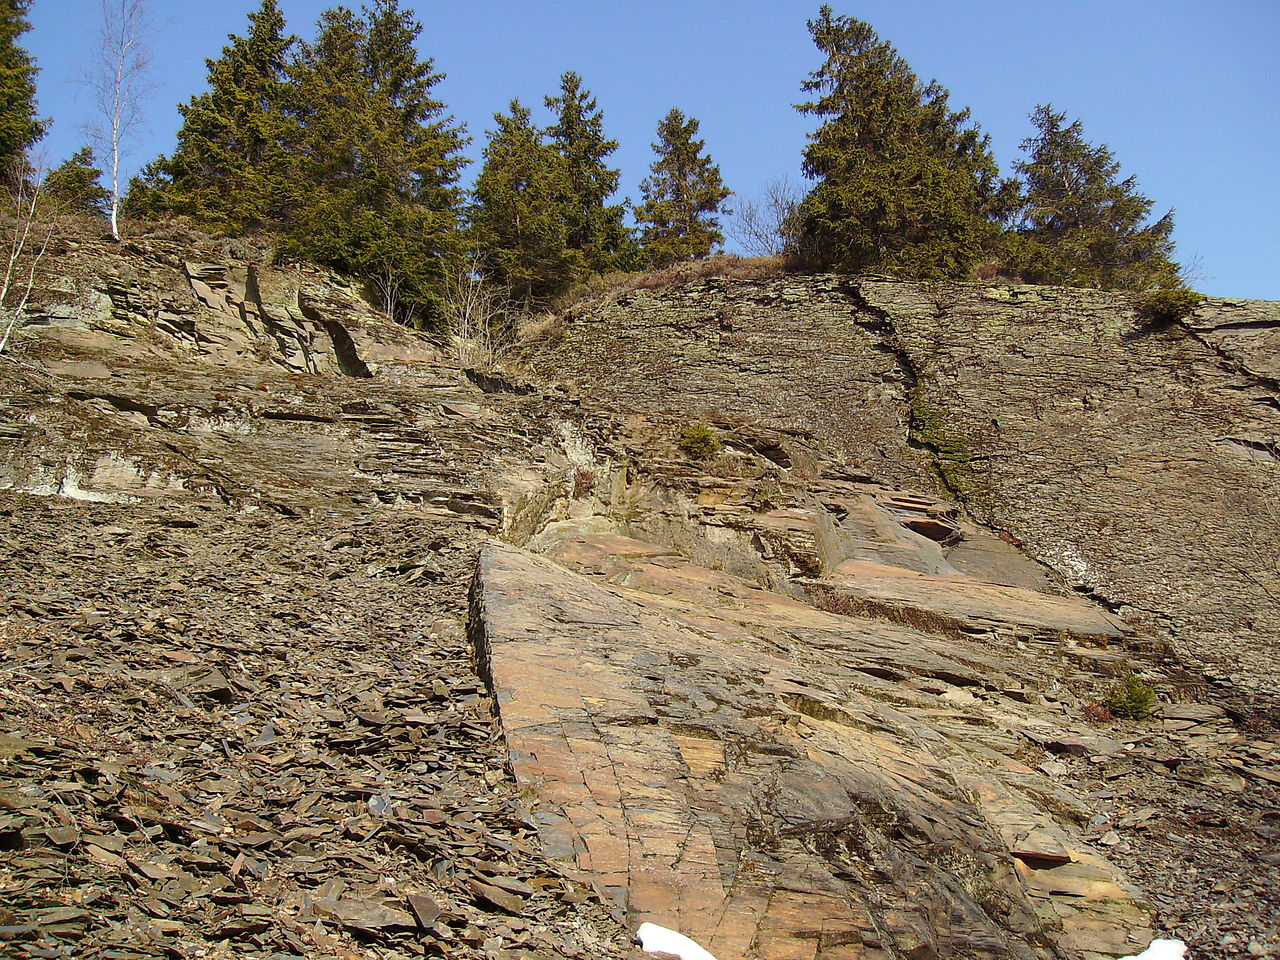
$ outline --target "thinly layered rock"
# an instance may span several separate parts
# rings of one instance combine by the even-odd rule
[[[44,320],[19,332],[12,355],[0,356],[0,664],[5,676],[0,747],[0,952],[7,956],[421,957],[427,951],[480,959],[504,950],[554,957],[632,955],[614,909],[534,849],[462,631],[466,587],[480,540],[502,523],[498,475],[525,463],[546,482],[564,460],[556,430],[561,401],[487,394],[428,342],[378,319],[335,279],[307,270],[306,316],[287,311],[299,294],[262,264],[256,276],[245,262],[150,242],[128,249],[78,250],[38,306]],[[336,346],[349,341],[371,377],[353,373]],[[254,329],[288,346],[256,349]]]
[[[422,337],[383,322],[346,282],[318,270],[273,267],[243,245],[151,238],[120,246],[84,240],[57,252],[62,269],[33,300],[37,316],[0,363],[0,508],[6,559],[0,653],[11,682],[0,795],[6,948],[37,957],[60,947],[154,955],[230,950],[238,956],[626,956],[626,924],[649,917],[684,927],[731,956],[1107,956],[1132,950],[1151,924],[1191,939],[1205,960],[1280,939],[1264,918],[1279,915],[1280,742],[1238,725],[1239,712],[1118,604],[1104,607],[1023,552],[1041,544],[964,481],[981,467],[913,401],[991,403],[965,375],[930,394],[927,353],[953,350],[912,307],[892,324],[863,291],[828,277],[643,295],[676,311],[648,330],[624,309],[568,326],[565,369],[590,378],[591,391],[539,391],[511,372],[462,370]],[[1217,357],[1217,376],[1265,391],[1261,350],[1238,347],[1238,330],[1265,341],[1256,305],[1210,307],[1184,347]],[[1109,721],[1099,705],[1116,677],[1136,670],[1159,687],[1163,718]],[[460,636],[465,587],[485,542],[472,628],[500,705],[499,727]],[[1266,468],[1266,411],[1213,448]],[[726,449],[712,461],[692,461],[678,443],[691,412],[709,420]],[[1020,305],[1004,303],[974,337],[1018,329]],[[725,362],[733,343],[759,353]],[[820,397],[804,379],[822,370]]]

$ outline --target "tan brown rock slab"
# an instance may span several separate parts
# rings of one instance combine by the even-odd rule
[[[482,554],[473,595],[473,627],[481,663],[499,706],[512,769],[525,790],[547,851],[623,904],[633,921],[650,920],[691,935],[718,956],[844,958],[901,956],[1049,957],[1048,942],[1091,944],[1082,957],[1124,952],[1149,926],[1122,876],[983,764],[960,754],[954,734],[841,685],[840,629],[852,651],[863,625],[688,565],[620,538],[562,539],[559,555],[582,570],[609,568],[627,587],[589,579],[516,548],[492,543]],[[764,635],[802,622],[822,632],[823,644],[802,667]],[[1040,864],[1089,870],[1052,883],[1053,868],[1020,876],[1016,852]],[[714,616],[718,599],[747,607],[755,629]],[[1005,905],[1000,911],[980,906],[989,889]],[[1099,928],[1114,917],[1110,941]],[[1017,776],[1042,776],[1020,765]]]

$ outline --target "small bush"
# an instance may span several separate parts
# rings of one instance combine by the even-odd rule
[[[1131,675],[1124,678],[1112,687],[1104,704],[1115,717],[1134,720],[1146,719],[1152,715],[1157,705],[1156,689],[1135,675]]]
[[[592,467],[580,466],[574,469],[573,480],[573,496],[575,500],[582,499],[590,494],[594,489],[597,479],[596,471]]]
[[[1151,290],[1137,296],[1135,302],[1135,308],[1139,316],[1151,323],[1161,325],[1170,324],[1191,315],[1204,299],[1202,295],[1185,287],[1174,287]]]
[[[1084,705],[1082,709],[1082,715],[1086,721],[1097,724],[1108,723],[1114,719],[1114,714],[1108,706],[1102,703],[1095,702],[1091,702]]]
[[[723,443],[711,428],[704,423],[696,422],[688,425],[684,430],[678,443],[681,450],[693,460],[710,460],[719,454],[723,449]]]

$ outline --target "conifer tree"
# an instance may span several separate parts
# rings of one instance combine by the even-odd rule
[[[641,185],[642,203],[636,210],[636,218],[642,229],[641,241],[646,261],[653,267],[662,267],[673,263],[704,258],[724,240],[716,215],[731,192],[723,184],[719,168],[705,153],[705,141],[695,139],[700,122],[674,107],[658,125],[658,141],[652,145],[657,157],[651,166],[651,174]]]
[[[388,300],[394,290],[402,318],[412,313],[423,322],[431,320],[438,308],[443,261],[459,253],[461,192],[457,185],[466,136],[432,91],[443,78],[430,59],[420,60],[413,46],[423,27],[394,0],[377,0],[359,16],[341,7],[323,13],[316,42],[304,45],[294,72],[300,134],[298,168],[299,205],[285,241],[288,251],[360,275],[379,285]]]
[[[0,171],[11,171],[17,164],[22,166],[21,175],[26,175],[25,151],[43,136],[47,124],[36,117],[35,80],[38,70],[28,52],[18,45],[18,39],[31,28],[26,14],[31,0],[0,0]]]
[[[802,252],[819,265],[846,271],[877,270],[918,277],[963,277],[998,236],[997,220],[1006,214],[1011,190],[1000,181],[988,138],[969,122],[969,111],[953,112],[948,105],[948,92],[936,82],[922,83],[904,59],[865,22],[834,14],[826,4],[808,25],[814,42],[826,59],[802,86],[815,99],[797,106],[801,112],[823,119],[804,152],[803,170],[816,184],[801,206],[799,224]]]
[[[1021,144],[1028,157],[1014,165],[1025,181],[1025,197],[1018,225],[1019,244],[1011,245],[1020,258],[1023,278],[1035,282],[1140,290],[1155,286],[1177,285],[1180,270],[1172,260],[1172,210],[1152,223],[1146,222],[1154,202],[1138,192],[1135,177],[1119,181],[1120,165],[1107,145],[1094,146],[1085,141],[1080,120],[1068,124],[1065,112],[1055,111],[1051,105],[1039,105],[1030,117],[1038,133]]]
[[[483,165],[474,185],[471,229],[485,275],[509,288],[517,301],[543,301],[558,292],[586,268],[581,251],[569,249],[560,199],[568,192],[563,159],[533,123],[530,111],[517,100],[511,102],[508,115],[498,113],[483,153]]]
[[[130,206],[135,215],[184,214],[201,226],[235,234],[279,225],[286,219],[292,182],[292,152],[297,126],[288,114],[288,56],[297,39],[285,34],[286,22],[276,0],[263,0],[259,9],[249,15],[249,27],[244,37],[231,35],[218,60],[207,60],[209,89],[179,108],[184,118],[174,155],[154,161],[130,189]]]
[[[566,241],[568,248],[581,254],[586,269],[601,272],[625,267],[634,254],[634,244],[624,223],[625,209],[623,205],[612,205],[605,203],[616,191],[620,178],[620,170],[607,166],[606,160],[618,147],[617,141],[605,138],[602,113],[594,96],[583,86],[581,76],[571,71],[562,74],[560,95],[545,98],[546,105],[553,113],[555,121],[547,132],[552,145],[564,162],[565,191],[558,199],[566,225]]]
[[[97,167],[92,148],[85,146],[47,175],[43,187],[44,195],[69,213],[100,218],[106,218],[111,194],[102,184],[103,171]]]

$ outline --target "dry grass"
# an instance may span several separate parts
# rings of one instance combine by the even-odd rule
[[[678,263],[655,271],[644,273],[617,272],[590,276],[582,280],[552,302],[549,310],[555,314],[562,314],[580,303],[613,297],[639,290],[658,291],[670,289],[700,280],[719,278],[739,280],[760,280],[778,277],[795,270],[790,261],[782,257],[744,257],[732,254],[722,254],[701,260]]]
[[[578,500],[583,499],[593,492],[598,478],[595,469],[585,466],[580,466],[574,469],[573,478],[573,499]]]
[[[556,346],[563,340],[565,334],[563,317],[559,313],[549,312],[535,314],[524,314],[518,319],[517,340],[520,345],[544,344],[548,346]]]
[[[127,238],[145,238],[187,244],[201,247],[211,245],[217,238],[213,235],[195,227],[188,216],[178,216],[158,221],[131,220],[126,223],[122,220],[122,234]]]
[[[560,315],[580,303],[608,298],[633,290],[637,281],[643,274],[628,272],[612,272],[605,274],[592,274],[577,282],[565,292],[554,299],[548,306],[549,313]]]
[[[722,278],[740,280],[760,280],[778,277],[788,272],[788,262],[782,257],[759,257],[751,258],[728,254],[724,254],[701,260],[674,264],[666,268],[642,275],[635,282],[631,289],[656,290],[665,290],[699,280],[714,278]]]

